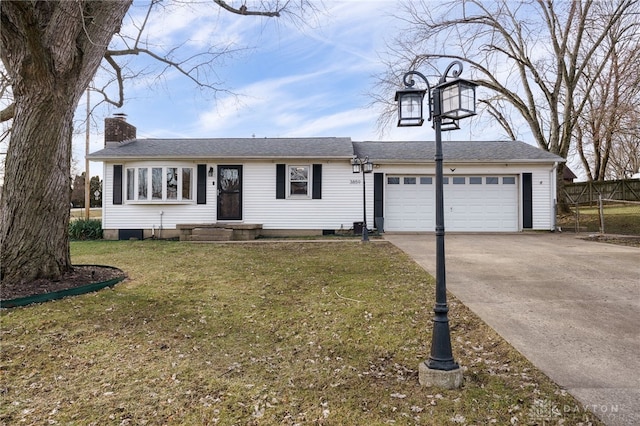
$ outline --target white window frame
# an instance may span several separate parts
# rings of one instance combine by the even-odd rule
[[[124,167],[125,171],[124,175],[125,179],[124,187],[128,189],[125,194],[125,203],[138,204],[195,204],[195,183],[196,169],[195,165],[175,164],[129,164]],[[176,193],[175,198],[168,198],[168,183],[167,174],[170,169],[176,169]],[[161,193],[156,193],[154,197],[153,184],[153,169],[161,169]],[[185,169],[189,169],[189,198],[183,198],[183,182]],[[146,170],[146,196],[140,192],[140,184],[141,170]],[[130,180],[133,175],[134,181],[132,187]]]
[[[287,193],[289,198],[311,198],[312,192],[312,168],[310,164],[298,164],[294,165],[287,165],[287,186],[288,190]],[[297,168],[302,168],[306,169],[306,179],[292,180],[292,170]],[[293,193],[293,183],[306,183],[306,193]]]

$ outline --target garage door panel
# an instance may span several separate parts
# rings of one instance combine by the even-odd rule
[[[434,185],[421,183],[417,176],[408,176],[415,178],[407,180],[401,177],[395,181],[400,183],[393,184],[389,184],[387,179],[385,199],[386,199],[385,216],[385,230],[392,231],[422,231],[427,229],[431,229],[435,226],[433,221],[434,211],[433,201],[434,199],[433,191]]]

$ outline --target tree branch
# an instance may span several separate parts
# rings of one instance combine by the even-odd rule
[[[116,75],[115,79],[118,86],[118,99],[114,101],[109,97],[105,91],[101,90],[95,90],[104,96],[106,102],[110,103],[118,108],[122,107],[124,103],[124,80],[122,74],[122,69],[116,62],[113,58],[111,52],[108,51],[105,55],[105,59],[107,63],[111,66]]]
[[[284,8],[288,2],[285,2],[285,6],[275,11],[249,11],[247,7],[244,3],[240,8],[235,8],[229,5],[223,0],[213,0],[215,3],[224,9],[232,13],[240,15],[253,16],[279,17],[280,17],[280,13]]]
[[[498,121],[498,123],[505,131],[510,139],[513,141],[517,140],[517,138],[509,120],[504,115],[493,103],[486,100],[478,100],[478,102],[483,103],[486,108],[488,113]]]
[[[12,103],[2,110],[0,112],[0,123],[5,122],[10,120],[14,117],[15,113],[15,103],[12,102]]]

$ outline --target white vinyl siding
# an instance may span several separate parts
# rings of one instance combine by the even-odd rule
[[[251,224],[261,224],[264,229],[311,229],[348,230],[353,227],[353,222],[363,221],[363,201],[362,174],[353,174],[349,160],[328,162],[308,160],[304,163],[297,161],[290,164],[322,164],[322,199],[313,199],[309,197],[292,197],[285,199],[276,199],[276,168],[273,162],[243,162],[242,206],[243,216],[241,222]],[[209,161],[206,168],[214,167],[213,177],[207,177],[207,203],[200,205],[194,203],[178,204],[167,203],[153,204],[132,203],[113,206],[112,201],[113,173],[113,164],[106,164],[104,176],[105,194],[103,212],[103,229],[158,229],[162,221],[162,229],[175,229],[177,224],[216,224],[217,182],[216,164]],[[366,175],[367,202],[367,223],[373,227],[373,174]],[[220,164],[240,164],[241,160],[230,160]],[[193,170],[195,176],[196,164],[194,161]],[[153,168],[153,163],[145,165]]]
[[[264,229],[325,229],[338,230],[342,228],[346,230],[350,229],[355,221],[362,221],[363,217],[361,174],[353,174],[349,160],[328,162],[318,161],[307,161],[311,164],[322,164],[322,199],[314,199],[307,197],[291,197],[284,199],[276,199],[276,168],[274,163],[245,163],[243,179],[243,200],[244,222],[262,224]],[[367,202],[367,223],[373,225],[373,173],[366,176]],[[290,164],[300,164],[291,161]]]
[[[548,171],[540,170],[532,173],[532,188],[533,218],[532,229],[544,229],[552,230],[555,222],[553,219],[554,210],[553,205],[553,199],[555,180],[551,181],[551,178],[555,178],[555,172],[548,173]]]

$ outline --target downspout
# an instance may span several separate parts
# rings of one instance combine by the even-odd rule
[[[158,239],[161,239],[161,234],[163,227],[163,216],[164,212],[162,210],[159,212],[160,216],[160,225],[158,231]]]
[[[557,230],[562,231],[559,229],[557,229],[557,173],[556,171],[558,167],[558,162],[556,161],[550,172],[552,179],[552,210],[553,212],[551,224],[551,231],[553,232]]]

